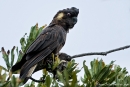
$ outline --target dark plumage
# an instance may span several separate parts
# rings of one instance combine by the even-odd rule
[[[61,10],[55,15],[52,21],[48,27],[44,29],[34,42],[32,43],[22,58],[21,61],[14,65],[11,70],[13,72],[17,70],[21,69],[19,78],[24,82],[22,83],[26,83],[26,82],[32,74],[34,71],[38,71],[39,69],[38,70],[39,62],[40,64],[42,60],[43,61],[47,58],[53,53],[53,54],[58,55],[59,52],[64,45],[65,44],[67,32],[68,32],[70,28],[73,28],[77,21],[77,18],[79,11],[77,8],[73,7],[71,8],[69,8]]]

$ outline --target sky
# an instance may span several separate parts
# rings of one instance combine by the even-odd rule
[[[20,44],[19,40],[25,33],[29,33],[31,26],[34,26],[37,22],[39,25],[39,27],[50,23],[53,17],[57,12],[58,11],[67,8],[74,7],[79,8],[78,22],[77,23],[74,28],[70,30],[67,36],[66,45],[62,48],[61,52],[64,52],[72,56],[78,54],[90,52],[98,52],[107,51],[116,48],[121,47],[126,45],[130,45],[130,0],[77,0],[63,0],[65,1],[57,0],[47,0],[49,1],[39,0],[0,0],[0,47],[5,47],[5,50],[11,49],[14,46],[18,46],[20,50]],[[112,60],[116,60],[115,64],[120,65],[123,69],[125,66],[130,74],[130,48],[128,49],[116,52],[109,54],[106,56],[88,56],[82,57],[75,59],[77,63],[79,63],[78,67],[81,68],[83,64],[82,62],[86,59],[86,65],[90,67],[90,62],[95,58],[101,59],[102,58],[106,64],[109,64]],[[38,72],[32,76],[36,79],[38,79],[42,76],[41,72]],[[2,55],[0,54],[1,58],[0,59],[0,65],[5,66],[4,60],[2,59]],[[79,75],[79,77],[84,75],[83,74],[83,69],[82,71]]]

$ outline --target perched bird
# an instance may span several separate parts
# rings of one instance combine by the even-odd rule
[[[69,31],[69,29],[73,28],[74,26],[77,22],[77,18],[79,11],[80,10],[74,7],[70,7],[72,8],[62,9],[64,10],[59,10],[55,16],[54,17],[52,21],[49,25],[49,26],[44,29],[36,39],[30,46],[25,53],[20,62],[16,63],[11,69],[11,72],[15,72],[15,71],[20,69],[20,74],[19,78],[23,81],[23,84],[27,82],[29,78],[34,72],[34,71],[38,71],[39,66],[38,66],[41,61],[43,61],[49,57],[52,53],[58,56],[59,52],[64,45],[66,41],[66,36]]]

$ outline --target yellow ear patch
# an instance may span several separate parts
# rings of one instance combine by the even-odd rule
[[[64,13],[59,13],[57,17],[57,19],[60,19],[58,20],[62,19],[63,15],[64,17]]]

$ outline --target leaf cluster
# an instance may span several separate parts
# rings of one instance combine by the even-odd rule
[[[53,55],[52,56],[52,65],[48,65],[48,68],[53,72],[49,72],[47,69],[43,69],[43,74],[41,78],[38,80],[43,80],[43,82],[39,82],[37,85],[36,82],[32,81],[25,84],[24,87],[130,87],[130,76],[127,71],[126,68],[122,68],[118,65],[114,65],[114,61],[112,61],[108,64],[104,64],[106,63],[101,59],[100,60],[96,59],[90,62],[90,69],[85,63],[85,61],[83,62],[84,76],[80,78],[82,79],[76,78],[78,77],[78,73],[82,70],[77,68],[78,64],[74,62],[76,61],[75,60],[67,61],[63,61]],[[31,30],[28,36],[26,33],[20,40],[21,48],[19,51],[18,47],[14,46],[11,50],[5,51],[4,47],[2,47],[1,51],[3,60],[4,59],[6,66],[7,67],[0,65],[0,87],[19,87],[20,85],[20,83],[18,77],[15,75],[13,75],[9,81],[5,80],[10,76],[10,70],[14,63],[14,60],[16,60],[15,64],[16,63],[20,61],[23,55],[32,43],[38,36],[45,27],[46,26],[38,27],[38,24],[35,24],[37,25],[31,27]],[[16,72],[12,74],[19,74],[19,71]],[[56,75],[54,79],[54,70]]]

